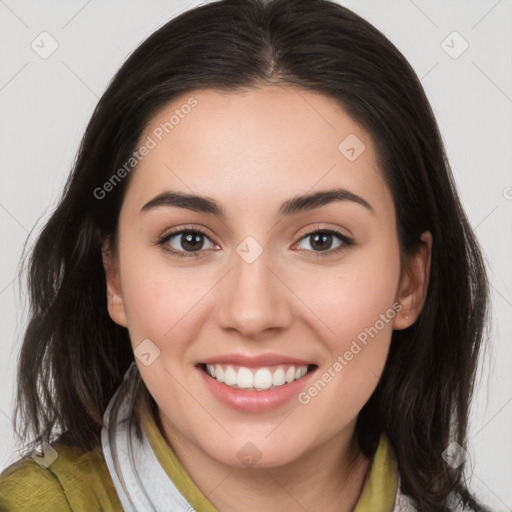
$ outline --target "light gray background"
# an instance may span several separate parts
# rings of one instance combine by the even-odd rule
[[[493,329],[488,361],[481,374],[470,429],[471,486],[482,499],[496,511],[512,511],[512,370],[512,121],[512,0],[506,0],[392,0],[355,0],[340,2],[363,16],[385,33],[407,57],[421,79],[439,122],[463,204],[485,252],[493,293]],[[26,315],[26,303],[17,285],[17,267],[22,246],[29,231],[35,226],[38,231],[54,206],[70,168],[83,131],[97,101],[114,73],[138,43],[170,18],[201,2],[123,0],[115,2],[47,0],[43,2],[0,0],[0,276],[1,353],[0,362],[0,470],[16,458],[14,437],[11,426],[16,359]],[[42,31],[46,31],[58,42],[58,49],[44,60],[31,47],[32,40],[38,42]],[[456,30],[470,46],[455,60],[445,50],[456,53],[464,42],[449,34]]]

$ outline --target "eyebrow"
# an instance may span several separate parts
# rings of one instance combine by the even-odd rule
[[[280,207],[277,213],[278,218],[295,214],[320,208],[333,202],[346,201],[352,202],[362,206],[375,215],[375,211],[371,205],[363,198],[343,188],[333,189],[310,193],[293,197],[284,202]],[[207,197],[175,191],[165,191],[152,199],[142,207],[141,212],[145,212],[162,206],[182,208],[198,212],[210,214],[222,219],[226,219],[226,213],[221,204],[213,199]]]

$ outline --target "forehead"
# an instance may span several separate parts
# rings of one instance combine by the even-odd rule
[[[289,86],[270,85],[231,93],[212,90],[196,90],[180,95],[161,108],[148,124],[139,142],[139,147],[145,144],[152,147],[138,164],[128,191],[132,198],[141,204],[167,188],[210,196],[228,204],[243,200],[248,207],[252,197],[256,208],[271,207],[275,197],[282,199],[314,189],[342,187],[360,195],[372,198],[374,202],[389,206],[391,198],[377,165],[375,150],[370,136],[335,100],[320,93]]]

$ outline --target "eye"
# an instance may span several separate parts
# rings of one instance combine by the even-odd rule
[[[305,249],[311,252],[311,256],[316,257],[322,256],[331,255],[339,252],[355,244],[355,242],[343,233],[335,229],[317,229],[307,233],[301,237],[300,241],[298,242],[310,240],[306,245],[310,247]],[[334,249],[332,248],[337,240],[337,245],[334,245]]]
[[[205,233],[196,228],[194,229],[182,229],[178,231],[172,232],[166,235],[158,241],[158,244],[163,247],[163,249],[178,257],[199,257],[203,251],[205,244],[205,239],[208,240],[214,248],[215,245]]]
[[[158,243],[164,250],[179,258],[196,258],[201,256],[205,249],[215,250],[218,246],[210,239],[206,233],[197,228],[183,228],[167,234],[160,239]],[[335,254],[355,244],[353,240],[340,231],[330,228],[319,229],[321,228],[303,234],[298,243],[299,244],[303,241],[310,240],[305,249],[313,257],[319,257]],[[205,247],[205,241],[209,242],[210,247]]]

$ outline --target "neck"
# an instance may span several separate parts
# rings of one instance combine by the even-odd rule
[[[355,422],[348,428],[326,442],[306,452],[295,460],[284,465],[265,468],[240,468],[225,465],[214,459],[169,426],[159,412],[159,427],[164,437],[193,481],[216,509],[223,512],[249,512],[265,510],[271,512],[317,510],[328,512],[349,512],[354,510],[360,495],[370,467],[370,461],[360,451],[354,439],[354,430]]]

